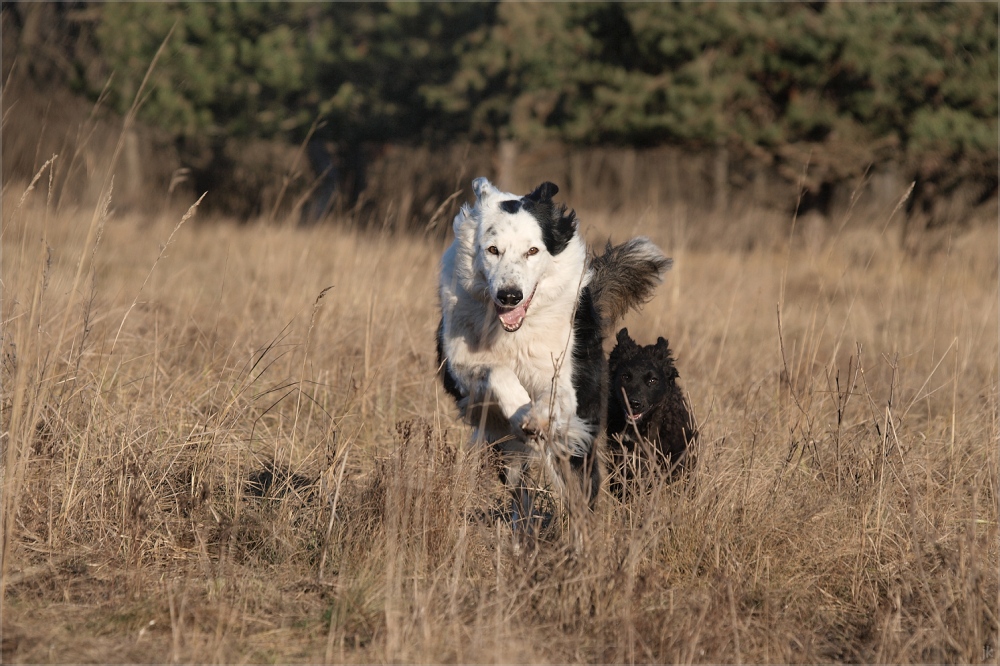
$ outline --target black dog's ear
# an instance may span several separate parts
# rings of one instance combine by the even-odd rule
[[[663,367],[664,371],[668,377],[675,378],[680,376],[673,364],[673,360],[668,341],[664,337],[659,337],[654,348],[655,355]]]
[[[626,344],[630,344],[635,345],[635,343],[630,336],[627,327],[623,327],[623,328],[619,330],[616,336],[616,340],[618,345]]]
[[[630,338],[627,328],[623,328],[617,333],[616,340],[616,345],[609,355],[609,365],[613,369],[616,365],[632,355],[638,348],[635,342]]]
[[[616,334],[616,345],[611,354],[611,358],[616,360],[628,355],[629,356],[638,351],[638,346],[634,340],[629,335],[627,328],[623,328]]]
[[[551,182],[547,181],[541,184],[533,191],[525,196],[524,198],[534,202],[539,202],[543,200],[551,200],[554,195],[558,193],[559,189],[558,186]]]

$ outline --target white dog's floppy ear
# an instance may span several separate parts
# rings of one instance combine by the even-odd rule
[[[478,201],[483,201],[491,198],[500,191],[485,177],[480,177],[472,180],[472,187]]]

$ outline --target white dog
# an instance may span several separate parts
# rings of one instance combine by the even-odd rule
[[[522,479],[532,456],[541,456],[558,486],[566,490],[565,470],[573,470],[592,505],[602,479],[597,455],[603,443],[607,400],[607,362],[602,347],[603,338],[627,310],[646,301],[671,263],[648,239],[638,238],[616,247],[609,246],[603,256],[590,259],[574,213],[552,201],[559,188],[548,181],[524,197],[502,192],[483,177],[473,181],[476,204],[463,206],[453,223],[455,239],[442,258],[440,288],[442,316],[437,341],[440,370],[446,390],[455,398],[462,415],[474,429],[474,438],[490,443],[503,454],[505,482],[513,494],[514,525],[532,516],[532,500]]]

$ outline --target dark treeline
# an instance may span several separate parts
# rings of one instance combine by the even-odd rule
[[[678,146],[693,150],[727,150],[732,156],[750,157],[793,179],[808,158],[814,188],[852,178],[876,164],[895,163],[913,180],[938,184],[938,192],[963,179],[981,180],[987,193],[996,191],[998,5],[973,3],[357,3],[69,3],[47,7],[41,30],[30,6],[6,5],[4,19],[15,23],[39,54],[21,53],[36,76],[58,74],[76,90],[121,112],[127,111],[159,46],[173,29],[151,79],[140,117],[194,147],[218,137],[302,142],[311,131],[350,152],[365,143],[435,145],[466,141],[496,146],[507,141],[523,147],[553,141],[576,146]]]

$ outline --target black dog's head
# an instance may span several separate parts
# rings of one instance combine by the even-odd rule
[[[617,345],[609,356],[610,384],[610,409],[620,409],[625,419],[633,418],[636,423],[641,423],[652,408],[661,404],[668,393],[673,390],[678,374],[666,339],[660,337],[655,345],[639,346],[629,335],[627,329],[623,328],[617,333]]]

